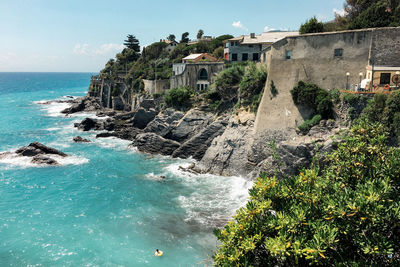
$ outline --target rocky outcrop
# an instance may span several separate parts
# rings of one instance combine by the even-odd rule
[[[132,121],[134,126],[140,129],[144,129],[148,124],[150,122],[154,119],[157,114],[156,110],[154,109],[144,110],[146,109],[140,108],[135,113]]]
[[[76,127],[80,130],[84,131],[95,130],[103,130],[104,128],[104,127],[103,123],[96,119],[90,118],[85,118],[84,120],[79,123],[75,123],[74,126],[75,127]]]
[[[22,147],[16,150],[15,153],[24,156],[32,157],[38,155],[47,154],[58,155],[64,157],[68,155],[58,150],[44,145],[38,142],[34,142],[25,147]]]
[[[70,114],[78,112],[86,111],[91,112],[99,110],[103,109],[102,108],[99,99],[92,97],[82,97],[84,98],[79,98],[73,101],[73,104],[69,107],[60,112],[66,114]]]
[[[172,109],[168,109],[163,112],[161,112],[149,123],[148,124],[144,130],[144,132],[152,132],[164,137],[169,134],[172,129],[177,126],[178,122],[184,115],[184,113],[179,111],[176,111]]]
[[[204,112],[196,109],[192,109],[187,113],[185,115],[178,123],[166,136],[166,138],[182,143],[184,142],[196,134],[202,129],[208,125],[212,119],[212,114]]]
[[[73,141],[77,143],[82,143],[86,142],[87,143],[92,141],[89,140],[81,137],[81,136],[77,136],[73,138]]]
[[[181,145],[177,142],[172,140],[166,139],[154,133],[143,133],[138,135],[137,135],[135,140],[132,145],[137,147],[139,151],[153,154],[170,155]]]
[[[192,157],[197,160],[201,160],[211,143],[215,138],[223,133],[228,122],[223,119],[216,121],[205,128],[191,138],[180,146],[172,155],[173,157],[186,158]]]
[[[59,163],[55,160],[49,157],[42,155],[37,155],[33,157],[31,161],[32,163],[46,165],[59,165]]]
[[[254,115],[246,113],[244,115],[240,114],[235,117],[231,117],[223,133],[214,139],[202,158],[193,170],[200,172],[213,173],[213,174],[230,176],[233,175],[237,175],[246,176],[249,172],[248,157],[252,136],[254,124]]]

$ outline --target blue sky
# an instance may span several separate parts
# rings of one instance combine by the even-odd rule
[[[206,35],[217,36],[227,33],[236,36],[253,32],[258,34],[268,29],[297,30],[301,24],[313,16],[325,21],[335,18],[333,13],[343,9],[344,0],[201,0],[129,0],[0,0],[0,71],[35,71],[98,72],[110,58],[114,57],[116,53],[122,50],[122,43],[127,34],[134,34],[144,46],[148,45],[173,33],[180,39],[182,33],[188,31],[194,40],[198,30],[203,29]]]

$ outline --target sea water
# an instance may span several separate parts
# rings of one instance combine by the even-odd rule
[[[210,175],[193,175],[179,171],[179,166],[189,164],[189,160],[180,160],[140,153],[129,146],[130,142],[113,138],[95,139],[96,132],[80,132],[72,125],[93,114],[79,114],[67,117],[59,113],[69,105],[62,103],[44,104],[46,100],[64,99],[68,96],[78,97],[86,94],[90,79],[91,73],[0,73],[0,152],[13,151],[34,141],[38,141],[67,153],[69,157],[60,161],[60,166],[36,166],[24,158],[7,157],[0,161],[0,266],[203,266],[212,264],[211,257],[218,244],[212,232],[214,228],[223,226],[240,206],[246,202],[251,183],[240,177],[222,177]],[[72,138],[78,135],[90,139],[92,143],[73,143]],[[155,257],[154,252],[158,248],[164,252],[163,257]],[[162,174],[166,179],[159,179]]]

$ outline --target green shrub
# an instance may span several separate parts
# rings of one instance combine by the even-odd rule
[[[237,98],[238,94],[239,83],[241,82],[244,71],[244,67],[238,64],[234,64],[222,71],[216,76],[214,85],[223,100],[231,101],[236,98]]]
[[[321,88],[314,84],[309,84],[302,81],[299,81],[297,85],[291,91],[292,97],[295,104],[308,106],[309,108],[313,109],[316,114],[320,114],[323,119],[327,119],[332,118],[333,114],[333,103],[330,94],[325,90]]]
[[[300,26],[299,32],[300,34],[313,33],[323,32],[324,30],[324,25],[322,22],[318,21],[316,17],[314,17],[308,20],[308,21]]]
[[[250,106],[251,110],[254,112],[258,107],[259,102],[260,104],[262,94],[267,76],[266,70],[262,67],[258,68],[254,62],[251,62],[246,68],[243,76],[240,82],[239,96],[242,106],[246,107]]]
[[[333,89],[329,91],[329,93],[333,102],[333,103],[338,104],[340,101],[340,91],[337,89]]]
[[[181,87],[179,88],[175,88],[168,91],[166,93],[164,97],[164,102],[165,102],[167,106],[177,108],[187,108],[191,106],[191,96],[193,92],[192,91],[189,87]]]
[[[318,114],[319,115],[315,115],[312,119],[308,120],[306,120],[300,125],[298,127],[303,133],[307,133],[312,127],[316,125],[321,121],[322,117],[322,116]]]
[[[400,266],[400,236],[399,222],[400,218],[400,182],[399,178],[400,162],[400,149],[386,147],[388,135],[381,124],[374,124],[361,120],[346,135],[344,142],[339,143],[337,150],[326,156],[323,166],[319,166],[317,158],[314,165],[301,171],[299,175],[282,179],[263,175],[255,181],[250,193],[250,198],[246,206],[238,210],[234,218],[222,229],[214,231],[221,244],[214,257],[215,266]]]
[[[352,105],[356,103],[358,100],[358,96],[354,94],[348,93],[344,93],[342,97],[343,101],[348,104]]]

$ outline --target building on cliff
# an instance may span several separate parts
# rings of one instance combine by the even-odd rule
[[[303,81],[316,84],[322,88],[329,90],[334,89],[343,89],[357,85],[365,78],[373,80],[371,87],[377,89],[382,88],[387,84],[394,86],[393,76],[400,70],[400,27],[391,27],[334,32],[308,34],[293,36],[288,36],[276,42],[263,52],[265,53],[268,76],[263,97],[258,109],[255,127],[256,133],[261,133],[268,130],[283,130],[294,129],[306,119],[311,113],[303,107],[296,106],[293,102],[290,92],[299,81]],[[272,80],[276,87],[278,93],[275,97],[269,92]]]
[[[164,49],[169,52],[173,51],[179,43],[177,41],[173,40],[172,41],[170,40],[165,40],[161,39],[160,42],[166,43],[167,45]]]
[[[218,73],[224,69],[224,62],[217,61],[217,59],[206,53],[201,54],[192,54],[182,59],[182,63],[173,64],[173,75],[170,80],[170,88],[175,88],[187,86],[195,90],[200,90],[207,89],[213,81],[213,77]]]
[[[249,35],[237,37],[224,41],[225,45],[224,52],[224,57],[226,61],[236,62],[245,61],[260,61],[260,53],[265,49],[281,39],[285,38],[287,36],[298,35],[298,32],[272,31],[274,32],[265,32],[256,36],[254,32]]]

